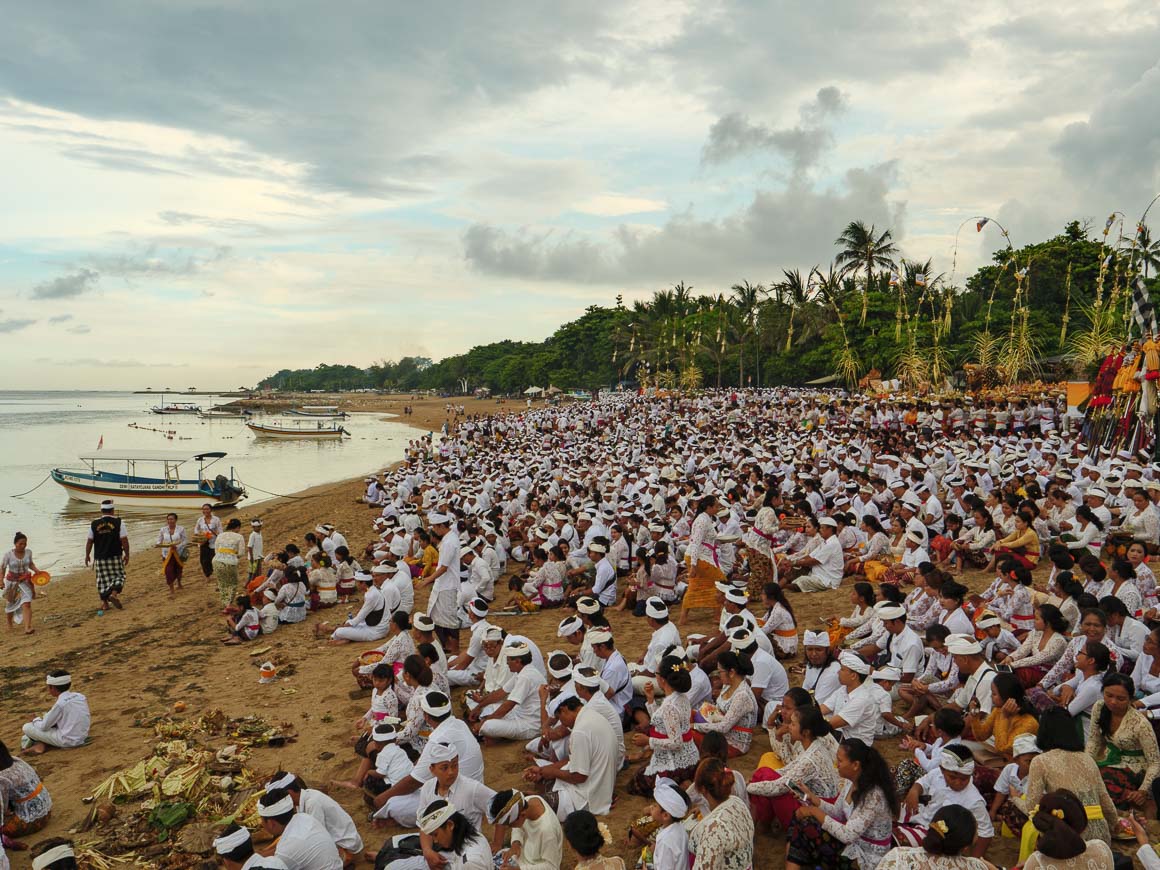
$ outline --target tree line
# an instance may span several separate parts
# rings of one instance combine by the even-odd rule
[[[338,364],[282,371],[262,381],[260,388],[328,391],[362,389],[464,393],[484,386],[496,393],[518,393],[530,386],[595,389],[624,383],[676,387],[800,384],[829,375],[849,383],[875,371],[917,387],[939,383],[964,364],[976,368],[993,383],[1037,377],[1047,361],[1083,374],[1130,334],[1131,285],[1138,274],[1152,288],[1160,267],[1160,245],[1142,225],[1126,236],[1111,217],[1100,231],[1074,220],[1053,238],[1015,249],[1006,233],[992,260],[958,283],[958,276],[935,272],[932,263],[903,257],[890,231],[852,221],[837,239],[834,262],[807,270],[785,270],[768,282],[741,281],[725,291],[704,292],[682,282],[627,305],[619,295],[612,306],[592,306],[541,342],[502,341],[475,347],[431,365],[417,357],[379,362],[366,368]]]

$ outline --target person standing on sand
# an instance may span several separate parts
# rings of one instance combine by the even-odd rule
[[[229,519],[225,531],[219,534],[215,542],[215,554],[213,558],[213,568],[223,609],[231,608],[237,593],[239,578],[239,557],[245,550],[246,542],[240,533],[241,523],[237,517]]]
[[[457,527],[451,517],[437,513],[429,516],[430,529],[440,537],[438,564],[431,578],[433,584],[428,607],[429,612],[436,625],[436,634],[447,653],[453,657],[459,654],[459,640],[460,620],[458,610],[458,592],[460,579],[460,540]]]
[[[176,588],[182,588],[183,568],[187,553],[188,541],[184,527],[177,524],[177,514],[170,513],[166,515],[166,525],[159,530],[156,546],[162,549],[162,566],[163,574],[169,590],[170,597],[174,597]]]
[[[18,531],[14,537],[13,548],[0,559],[0,575],[3,579],[3,588],[6,616],[9,629],[14,630],[16,625],[24,623],[24,633],[28,635],[34,632],[32,624],[32,602],[35,596],[32,575],[38,571],[33,561],[32,553],[27,546],[27,536]]]
[[[199,543],[199,561],[206,581],[214,575],[213,560],[217,535],[223,531],[220,519],[213,515],[212,504],[206,503],[201,506],[202,515],[195,524],[194,535]]]
[[[110,604],[119,610],[123,607],[118,594],[123,590],[125,579],[125,570],[130,558],[130,549],[126,531],[121,519],[114,515],[114,504],[112,500],[101,501],[101,516],[91,523],[85,546],[85,566],[92,564],[95,573],[97,590],[102,602],[102,610],[107,610]]]

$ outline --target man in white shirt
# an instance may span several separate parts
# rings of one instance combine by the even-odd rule
[[[50,748],[73,748],[81,746],[87,741],[92,718],[84,694],[71,691],[72,676],[66,671],[57,669],[50,672],[46,678],[47,693],[55,699],[52,708],[42,717],[37,717],[22,727],[22,748],[30,754],[42,754]]]
[[[575,810],[586,809],[596,815],[606,815],[610,810],[618,769],[616,740],[609,723],[596,711],[585,706],[578,696],[562,701],[557,711],[561,722],[571,730],[568,760],[529,768],[525,774],[534,782],[554,783],[552,790],[543,796],[562,821]]]
[[[459,750],[455,744],[439,742],[431,745],[430,766],[431,778],[426,781],[420,789],[418,806],[425,807],[437,798],[445,799],[472,822],[477,830],[481,830],[488,805],[496,792],[483,783],[461,774],[459,766]]]
[[[431,729],[427,744],[409,774],[376,797],[374,817],[379,819],[392,818],[405,827],[414,827],[419,804],[417,795],[422,785],[433,776],[430,770],[433,745],[440,743],[451,743],[457,747],[461,774],[480,782],[484,782],[484,759],[477,739],[462,719],[453,717],[450,699],[441,692],[433,691],[423,696],[420,703],[426,726]]]
[[[515,679],[506,691],[506,698],[500,701],[494,711],[481,715],[471,730],[484,738],[485,745],[493,745],[497,739],[529,740],[539,732],[539,688],[546,683],[544,675],[532,665],[532,653],[528,644],[518,643],[505,648],[503,653],[507,658],[509,670],[514,674]]]
[[[754,672],[748,679],[759,705],[759,714],[770,705],[778,705],[790,687],[787,673],[779,661],[770,653],[760,647],[753,632],[743,627],[731,630],[729,641],[731,649],[738,654],[749,658]]]
[[[891,694],[893,699],[898,700],[898,686],[911,683],[924,663],[925,652],[923,640],[914,630],[907,625],[907,611],[902,605],[891,603],[878,605],[875,609],[887,632],[886,647],[886,664],[897,668],[901,679],[893,688]]]
[[[645,613],[646,619],[653,632],[646,650],[639,664],[635,663],[629,665],[629,670],[632,675],[632,688],[634,693],[644,695],[645,685],[651,683],[656,687],[654,678],[665,648],[681,644],[680,634],[675,624],[670,621],[668,607],[660,598],[650,597],[645,603]]]
[[[615,711],[622,716],[627,705],[632,697],[633,689],[631,677],[627,664],[622,655],[615,647],[613,636],[607,628],[600,627],[589,630],[588,635],[594,653],[602,662],[601,677],[608,687],[605,693]]]
[[[459,633],[458,594],[460,579],[461,556],[458,530],[451,517],[445,514],[438,513],[428,516],[432,531],[440,536],[439,557],[436,569],[432,576],[433,584],[428,607],[429,612],[436,625],[436,632],[443,647],[453,656],[459,654]]]
[[[363,850],[364,844],[350,815],[330,796],[320,791],[307,788],[302,780],[294,774],[279,770],[265,786],[267,793],[276,789],[285,789],[293,801],[297,812],[313,816],[326,830],[338,848],[345,863],[357,861]]]
[[[844,651],[839,657],[839,681],[842,687],[831,696],[827,704],[822,706],[822,712],[828,715],[828,721],[832,729],[840,731],[844,739],[858,739],[869,745],[873,745],[878,724],[881,717],[880,708],[875,687],[869,678],[871,665],[853,651]]]
[[[799,564],[804,567],[809,567],[809,573],[793,581],[794,587],[803,592],[824,591],[837,588],[841,583],[845,566],[842,548],[836,535],[837,523],[832,517],[824,517],[819,520],[819,534],[822,542],[807,556],[801,559]]]
[[[294,802],[286,789],[280,788],[264,793],[257,804],[264,831],[277,840],[274,854],[284,861],[289,870],[342,870],[343,862],[337,847],[326,828],[312,816],[295,810]]]
[[[480,680],[489,660],[483,649],[483,638],[485,633],[491,626],[487,619],[489,611],[488,603],[480,598],[475,598],[465,606],[469,621],[469,642],[467,650],[449,662],[448,678],[451,686],[474,686]]]

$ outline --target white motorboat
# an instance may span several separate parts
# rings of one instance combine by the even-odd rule
[[[341,440],[343,436],[351,434],[336,422],[321,420],[286,419],[282,420],[257,422],[247,421],[246,426],[259,437],[267,438],[284,439]]]
[[[118,507],[175,508],[196,508],[205,503],[220,506],[234,505],[246,496],[245,490],[236,479],[232,467],[229,476],[219,474],[211,481],[207,476],[207,469],[226,456],[224,452],[191,453],[183,451],[128,451],[103,450],[79,457],[86,466],[84,470],[56,468],[51,471],[52,479],[63,487],[73,499],[93,504],[112,498]],[[196,476],[182,477],[182,465],[196,463]],[[115,466],[115,470],[105,469],[106,464]]]
[[[152,413],[160,415],[198,415],[201,411],[200,406],[192,403],[169,403],[162,405],[156,405],[151,408]]]

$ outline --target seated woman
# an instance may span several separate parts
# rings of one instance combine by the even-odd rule
[[[394,670],[397,680],[402,670],[403,664],[407,657],[416,652],[416,646],[411,631],[412,626],[409,614],[403,611],[396,611],[390,618],[387,635],[383,643],[375,649],[384,656],[364,665],[362,656],[356,657],[352,665],[352,672],[360,688],[365,689],[371,688],[371,671],[379,664],[386,664]],[[396,683],[396,692],[402,704],[406,704],[410,697],[410,690],[402,691],[402,686]]]
[[[1035,833],[1034,851],[1030,851],[1022,863],[1023,870],[1052,870],[1059,867],[1088,867],[1113,868],[1113,853],[1105,839],[1091,836],[1090,810],[1075,793],[1064,788],[1042,795],[1030,824]]]
[[[748,658],[741,657],[730,649],[718,656],[717,665],[721,677],[722,687],[713,705],[694,716],[694,740],[699,746],[705,733],[713,731],[725,734],[729,747],[729,758],[744,755],[750,748],[758,714],[758,703],[746,678],[753,675],[753,666]]]
[[[846,636],[865,625],[871,620],[874,614],[873,607],[876,601],[875,589],[869,582],[861,581],[853,584],[850,590],[849,595],[853,610],[849,617],[831,617],[828,621],[827,627],[831,645],[836,648],[841,646]]]
[[[1107,624],[1106,615],[1096,607],[1082,609],[1078,630],[1063,653],[1040,682],[1028,692],[1038,710],[1053,706],[1042,697],[1044,693],[1073,676],[1076,666],[1076,658],[1090,640],[1103,644],[1107,634]],[[1113,661],[1117,658],[1113,653]]]
[[[864,538],[847,558],[845,562],[845,576],[865,576],[863,566],[868,562],[886,560],[890,558],[891,540],[879,518],[867,513],[863,517],[859,526]]]
[[[1066,708],[1070,715],[1080,719],[1082,730],[1087,731],[1091,708],[1101,697],[1103,677],[1113,670],[1109,649],[1103,644],[1089,640],[1082,650],[1076,655],[1074,676],[1042,695],[1035,693],[1032,701],[1040,711],[1054,705]]]
[[[1085,504],[1077,508],[1074,519],[1075,527],[1073,531],[1062,535],[1061,540],[1073,554],[1077,558],[1083,555],[1090,555],[1098,558],[1103,547],[1105,530],[1103,521]]]
[[[1002,766],[1012,761],[1014,740],[1022,734],[1037,734],[1038,724],[1034,709],[1026,698],[1023,687],[1012,673],[999,673],[994,677],[991,688],[992,709],[989,713],[973,712],[968,715],[974,740],[967,744],[981,763],[974,778],[976,786],[985,794],[991,792]]]
[[[282,583],[278,591],[275,603],[279,610],[279,621],[283,624],[296,624],[305,620],[307,615],[306,609],[308,589],[307,573],[304,567],[297,566],[288,566]]]
[[[989,563],[996,540],[996,532],[993,518],[985,509],[977,508],[972,515],[974,523],[970,528],[966,528],[953,542],[953,550],[950,570],[956,575],[961,575],[967,566],[973,569],[983,569]]]
[[[233,613],[225,618],[229,631],[226,637],[222,639],[222,644],[233,645],[240,644],[252,640],[261,633],[261,624],[259,610],[252,605],[249,595],[243,594],[236,597]]]
[[[311,591],[311,609],[330,607],[338,603],[337,583],[336,574],[330,566],[330,558],[324,553],[320,552],[312,555],[308,577],[308,581]]]
[[[837,799],[831,803],[803,788],[806,803],[797,809],[787,831],[787,852],[785,866],[788,870],[799,870],[821,866],[874,870],[892,846],[892,823],[900,811],[889,767],[877,751],[856,738],[842,740],[836,755],[836,770],[842,781]]]
[[[785,587],[802,569],[800,562],[808,557],[822,543],[817,520],[812,516],[807,518],[800,534],[793,535],[784,547],[775,548],[775,565],[779,584]]]
[[[670,553],[667,541],[657,541],[650,552],[641,546],[637,551],[637,562],[639,566],[621,605],[621,610],[632,608],[644,608],[644,602],[654,596],[667,604],[671,604],[682,596],[684,584],[676,581],[676,575],[680,570],[680,566]],[[637,616],[643,616],[645,611],[641,610]]]
[[[794,814],[800,804],[791,787],[803,784],[822,799],[831,800],[837,797],[839,782],[835,762],[838,744],[829,725],[816,705],[794,709],[789,718],[788,737],[801,748],[796,756],[778,771],[762,766],[756,770],[747,787],[752,814],[756,822],[771,822],[774,818],[787,830]]]
[[[969,856],[976,844],[977,822],[970,810],[955,804],[943,805],[934,815],[919,846],[899,846],[889,851],[878,865],[878,870],[912,870],[917,867],[926,870],[996,870],[993,864],[979,857]]]
[[[1060,658],[1067,648],[1066,623],[1060,610],[1052,604],[1042,604],[1035,611],[1033,628],[1024,638],[1019,648],[1010,654],[999,659],[998,664],[1011,667],[1022,685],[1029,688],[1040,683],[1049,670]]]
[[[922,564],[931,562],[930,556],[924,545],[924,537],[919,531],[911,530],[906,533],[904,540],[904,550],[899,561],[889,566],[879,580],[884,584],[902,585],[913,582]]]
[[[1030,570],[1034,569],[1040,557],[1040,541],[1033,527],[1034,517],[1029,511],[1024,510],[1015,515],[1013,532],[997,541],[995,551],[989,569],[994,570],[996,562],[1008,556]]]
[[[1132,705],[1135,689],[1133,681],[1129,676],[1113,673],[1103,677],[1102,698],[1091,708],[1091,722],[1087,736],[1086,751],[1095,760],[1109,794],[1118,809],[1144,808],[1152,793],[1154,784],[1160,771],[1160,754],[1151,721]]]
[[[863,559],[860,567],[867,580],[872,583],[879,583],[887,573],[891,565],[901,559],[906,549],[906,525],[899,516],[895,515],[890,520],[890,526],[888,534],[890,541],[889,549],[879,552],[873,559],[869,558]]]
[[[758,626],[770,639],[775,656],[780,659],[796,658],[798,649],[797,629],[793,609],[784,591],[777,582],[772,581],[765,584],[762,590],[766,614],[758,619]]]
[[[53,806],[51,796],[35,770],[25,761],[13,757],[4,742],[0,740],[0,819],[3,823],[1,831],[6,841],[19,841],[22,837],[38,832],[47,825]]]

